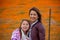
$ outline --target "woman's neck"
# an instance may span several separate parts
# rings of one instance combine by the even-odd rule
[[[31,22],[32,23],[38,22],[38,20]]]

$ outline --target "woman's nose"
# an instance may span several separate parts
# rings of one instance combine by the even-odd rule
[[[34,15],[31,15],[31,17],[34,17]]]

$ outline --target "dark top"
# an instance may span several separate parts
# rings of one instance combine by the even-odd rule
[[[43,26],[40,22],[35,23],[32,27],[31,34],[31,36],[32,40],[45,40],[45,30]]]

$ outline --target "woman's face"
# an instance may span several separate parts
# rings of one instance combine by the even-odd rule
[[[29,29],[29,23],[27,21],[23,21],[21,25],[21,29],[25,32]]]
[[[32,22],[35,22],[38,18],[38,16],[36,12],[32,10],[31,10],[30,14],[30,18]]]

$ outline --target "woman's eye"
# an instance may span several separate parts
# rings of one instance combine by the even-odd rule
[[[36,16],[36,14],[33,15]]]
[[[30,15],[32,15],[31,13]]]
[[[29,14],[32,15],[36,15],[34,12],[33,14]]]

